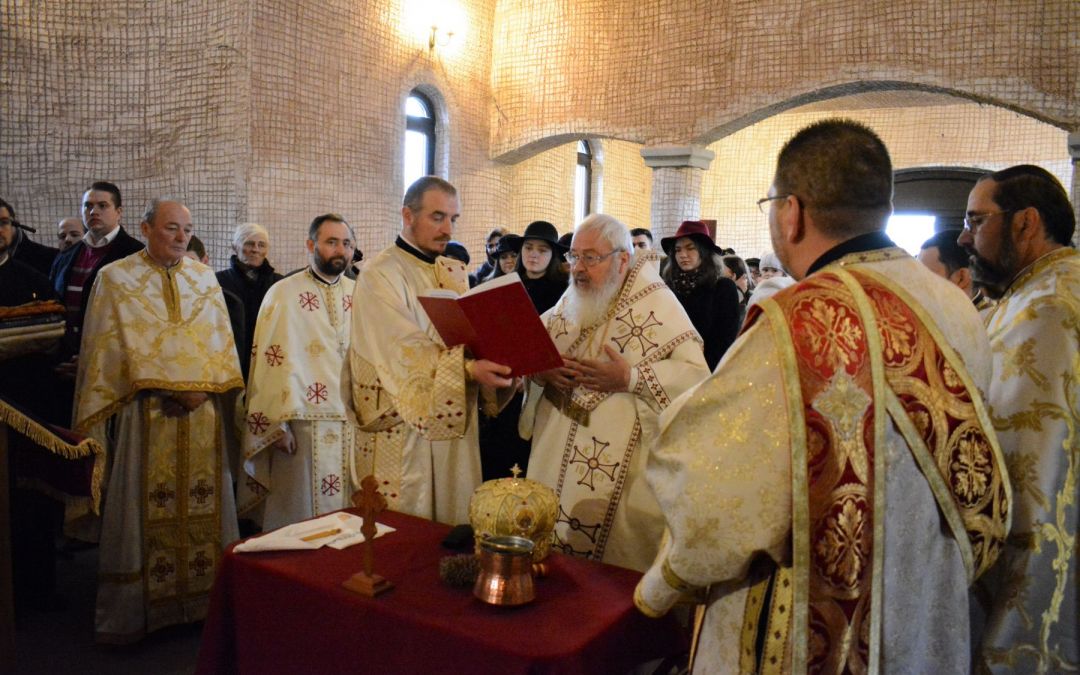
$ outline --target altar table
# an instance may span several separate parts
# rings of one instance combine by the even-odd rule
[[[385,512],[378,519],[397,530],[374,541],[376,571],[396,586],[378,598],[367,598],[343,589],[341,583],[362,568],[362,544],[340,551],[327,547],[311,551],[236,553],[227,549],[214,586],[202,639],[197,673],[296,673],[337,672],[360,673],[623,673],[640,663],[686,651],[686,638],[672,617],[654,620],[638,613],[631,598],[640,573],[552,552],[546,560],[549,575],[536,581],[536,600],[520,607],[495,607],[475,599],[470,589],[453,589],[438,580],[438,559],[453,553],[440,545],[450,527],[399,513]]]

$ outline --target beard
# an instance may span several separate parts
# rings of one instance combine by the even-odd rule
[[[982,256],[971,246],[967,247],[970,255],[970,267],[973,281],[978,285],[983,288],[987,295],[995,299],[1000,298],[1017,272],[1018,256],[1016,249],[1016,243],[1011,232],[1006,231],[999,243],[996,261]]]
[[[622,282],[617,265],[612,265],[607,276],[603,281],[602,285],[582,290],[572,281],[567,291],[564,311],[568,319],[574,324],[582,328],[594,325],[604,316],[619,292]]]
[[[329,276],[334,276],[339,275],[344,272],[349,261],[345,256],[339,256],[328,258],[322,258],[316,249],[314,253],[314,262],[317,270],[323,274]]]

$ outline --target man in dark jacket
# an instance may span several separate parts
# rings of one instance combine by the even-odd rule
[[[227,299],[230,293],[241,300],[241,308],[227,302],[231,322],[234,328],[234,337],[244,378],[247,379],[255,326],[261,303],[271,285],[283,278],[269,263],[268,256],[270,244],[267,230],[259,224],[247,223],[237,227],[233,236],[233,251],[229,268],[215,273]],[[237,316],[237,309],[242,309],[243,317]],[[243,333],[237,331],[242,327]]]
[[[122,213],[122,203],[119,189],[113,183],[95,182],[84,192],[81,205],[83,222],[88,231],[82,240],[56,256],[49,276],[54,289],[66,308],[67,323],[63,349],[69,360],[58,367],[58,372],[73,378],[76,367],[75,361],[80,347],[81,331],[92,286],[100,269],[106,265],[143,249],[144,244],[128,234],[120,224]]]
[[[43,245],[28,238],[26,233],[37,231],[32,228],[18,222],[14,209],[6,200],[0,199],[0,236],[9,257],[29,266],[47,278],[58,249]]]

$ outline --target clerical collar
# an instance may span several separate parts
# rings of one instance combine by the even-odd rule
[[[434,265],[435,259],[422,252],[404,239],[400,234],[396,239],[395,244],[397,246],[404,251],[425,262]]]
[[[895,243],[883,231],[879,230],[854,237],[839,244],[823,254],[808,268],[805,276],[808,276],[828,265],[850,254],[894,247]]]
[[[338,275],[332,279],[327,277],[312,265],[308,266],[312,277],[317,281],[329,286],[335,285],[340,281],[341,275]]]

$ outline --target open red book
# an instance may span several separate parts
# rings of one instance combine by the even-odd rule
[[[534,307],[518,275],[513,273],[475,287],[460,297],[450,290],[433,289],[420,295],[419,300],[447,347],[465,344],[474,358],[489,360],[512,368],[512,376],[524,376],[562,366],[563,361]]]

